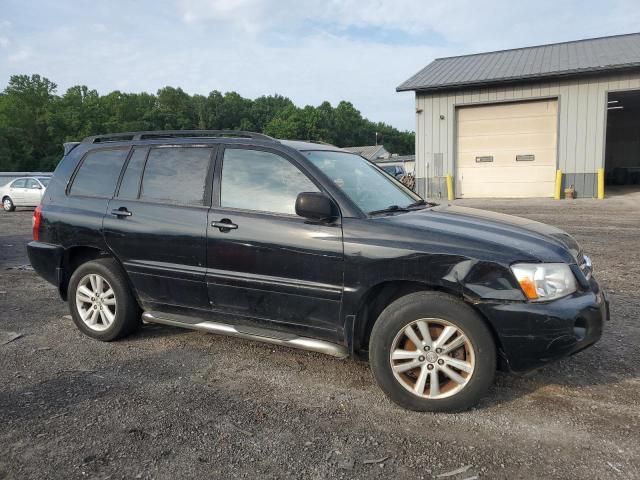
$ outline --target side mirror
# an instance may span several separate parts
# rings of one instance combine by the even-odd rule
[[[295,207],[296,214],[305,218],[316,221],[326,221],[339,217],[338,209],[334,202],[326,195],[324,193],[316,192],[301,192],[297,197]]]

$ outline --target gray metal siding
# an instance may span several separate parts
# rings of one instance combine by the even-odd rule
[[[604,167],[604,152],[607,92],[634,89],[640,89],[640,73],[619,75],[610,75],[605,77],[555,81],[459,91],[440,92],[432,94],[416,92],[416,111],[423,110],[416,114],[416,168],[417,186],[434,185],[426,179],[433,178],[434,155],[441,153],[443,159],[444,175],[455,174],[455,152],[456,132],[455,109],[461,106],[549,98],[558,98],[559,104],[558,133],[558,168],[568,175],[591,174],[575,177],[566,177],[581,183],[582,187],[578,192],[580,196],[591,196],[595,194],[595,187],[592,183],[598,168]],[[444,115],[445,119],[441,120],[439,115]]]

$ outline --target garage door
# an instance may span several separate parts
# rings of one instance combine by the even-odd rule
[[[482,106],[462,107],[457,110],[457,145],[456,196],[464,198],[487,197],[553,197],[554,190],[557,144],[557,99],[531,102],[519,102]]]

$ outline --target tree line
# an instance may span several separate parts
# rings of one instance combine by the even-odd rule
[[[48,171],[54,169],[62,155],[62,143],[69,141],[78,141],[90,135],[128,131],[200,129],[224,129],[256,131],[278,138],[323,141],[339,146],[374,145],[378,132],[378,141],[393,153],[410,154],[414,152],[414,133],[397,129],[384,123],[366,120],[350,102],[342,101],[335,107],[326,101],[318,106],[297,107],[290,99],[277,94],[251,99],[245,98],[235,92],[222,93],[215,90],[206,95],[189,95],[180,88],[164,87],[155,94],[114,91],[103,96],[85,86],[73,86],[61,95],[57,95],[57,85],[45,77],[36,74],[11,76],[7,86],[0,95],[0,171]]]

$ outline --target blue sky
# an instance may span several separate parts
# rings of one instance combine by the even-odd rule
[[[4,88],[11,74],[40,73],[59,84],[59,94],[72,85],[85,84],[103,94],[113,90],[154,92],[165,85],[178,86],[190,93],[234,90],[249,98],[276,93],[288,96],[298,105],[317,105],[327,99],[334,105],[344,99],[352,102],[366,117],[405,129],[414,130],[413,94],[395,92],[395,87],[434,59],[439,57],[640,31],[640,11],[636,0],[586,1],[437,1],[377,0],[373,1],[331,0],[311,2],[303,0],[156,0],[98,0],[0,0],[0,89]]]

